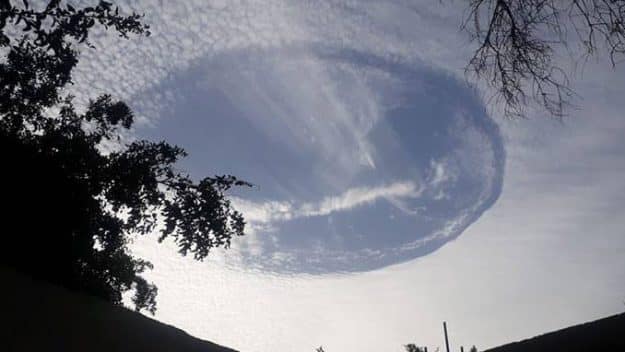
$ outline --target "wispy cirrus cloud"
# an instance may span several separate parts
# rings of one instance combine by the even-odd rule
[[[381,200],[390,200],[407,198],[412,199],[418,198],[422,191],[415,182],[406,181],[393,183],[388,185],[369,187],[357,187],[349,189],[340,195],[324,197],[321,201],[314,203],[306,202],[302,203],[273,201],[258,203],[240,198],[233,199],[234,204],[246,217],[252,227],[261,224],[268,224],[305,217],[325,216],[338,212],[347,211]]]

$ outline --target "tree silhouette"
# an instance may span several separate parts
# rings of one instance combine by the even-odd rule
[[[119,134],[133,125],[133,113],[126,104],[106,95],[95,98],[85,107],[74,107],[72,96],[64,90],[71,82],[72,71],[78,62],[80,45],[91,47],[88,34],[96,26],[112,29],[125,39],[130,35],[149,35],[149,29],[135,13],[125,16],[110,3],[101,0],[96,6],[79,8],[53,0],[44,8],[35,10],[25,1],[16,6],[7,0],[0,0],[0,149],[2,153],[0,180],[2,187],[2,241],[0,252],[1,262],[31,275],[103,298],[121,306],[123,292],[134,291],[132,299],[136,310],[155,311],[157,288],[139,275],[152,265],[130,254],[127,245],[134,235],[160,231],[159,241],[172,237],[182,255],[192,254],[196,260],[203,260],[213,247],[229,247],[232,237],[243,235],[245,222],[241,214],[233,209],[225,194],[232,186],[250,185],[232,176],[207,177],[197,182],[174,167],[177,160],[186,155],[183,149],[163,142],[137,141],[122,144]],[[118,145],[112,151],[104,148],[105,143]]]
[[[403,346],[406,352],[423,352],[427,351],[427,347],[420,347],[413,343],[410,343]],[[321,346],[316,349],[316,352],[325,352],[325,351],[322,346]],[[477,350],[474,345],[469,352],[477,352]],[[440,350],[437,347],[436,351]]]
[[[483,79],[498,92],[496,96],[504,101],[506,116],[525,116],[525,107],[533,100],[543,107],[551,115],[559,118],[565,114],[574,93],[570,87],[568,73],[553,59],[557,47],[584,52],[583,59],[604,51],[614,66],[625,55],[625,1],[621,0],[470,0],[468,15],[463,26],[479,45],[467,67],[467,71]]]
[[[423,352],[426,350],[423,348],[419,347],[415,344],[413,343],[408,344],[404,345],[406,352]]]

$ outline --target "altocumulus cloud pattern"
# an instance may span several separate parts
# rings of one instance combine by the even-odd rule
[[[281,273],[317,273],[367,271],[426,255],[456,237],[496,201],[501,191],[505,159],[501,134],[472,89],[441,68],[419,60],[418,49],[405,44],[404,34],[388,28],[377,28],[375,16],[336,2],[295,3],[287,2],[215,2],[193,1],[168,5],[140,1],[128,3],[127,8],[144,13],[155,34],[150,38],[124,42],[103,56],[85,51],[85,63],[104,71],[103,77],[80,76],[76,83],[78,100],[83,84],[114,93],[132,103],[145,120],[138,134],[150,138],[165,138],[188,149],[192,155],[182,166],[193,175],[231,173],[258,185],[254,189],[238,191],[232,199],[248,220],[248,236],[236,240],[235,249],[228,254],[234,265]],[[117,39],[109,37],[97,38],[96,46]]]

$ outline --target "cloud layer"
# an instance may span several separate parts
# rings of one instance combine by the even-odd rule
[[[148,274],[159,286],[159,318],[202,337],[246,351],[311,350],[322,344],[329,351],[388,351],[410,341],[443,347],[439,323],[446,319],[452,328],[452,346],[476,344],[480,349],[621,311],[625,277],[623,161],[623,73],[589,62],[584,84],[578,87],[585,103],[564,126],[545,123],[542,115],[523,122],[491,122],[475,92],[457,80],[472,48],[458,29],[463,16],[462,3],[442,1],[204,1],[164,2],[127,0],[124,7],[145,13],[155,35],[150,38],[125,41],[103,36],[95,43],[106,50],[86,51],[76,83],[77,94],[103,90],[130,101],[148,127],[136,132],[143,136],[171,139],[190,150],[192,156],[182,166],[195,176],[232,172],[255,183],[259,188],[234,195],[247,214],[254,233],[239,241],[234,251],[215,253],[207,263],[179,257],[173,247],[155,244],[151,237],[135,243],[137,254],[154,262],[156,269]],[[420,256],[418,260],[357,275],[309,275],[305,273],[379,268]],[[361,225],[353,233],[347,225]],[[283,275],[286,268],[297,275]]]
[[[259,189],[234,195],[249,221],[249,235],[237,241],[232,260],[237,265],[284,272],[321,272],[369,270],[426,255],[456,237],[496,201],[501,189],[505,154],[499,130],[491,120],[475,91],[449,72],[462,50],[451,50],[458,37],[435,29],[448,24],[457,8],[451,6],[412,5],[408,2],[370,2],[367,7],[348,2],[231,1],[193,1],[174,3],[142,1],[121,2],[122,9],[146,14],[146,21],[152,25],[153,36],[124,41],[104,33],[93,41],[100,50],[84,50],[76,79],[75,94],[82,103],[97,92],[109,92],[132,103],[141,118],[137,135],[150,138],[165,138],[186,148],[193,156],[182,165],[194,176],[231,173],[257,184]]]
[[[258,49],[236,50],[204,59],[154,90],[176,91],[176,97],[168,106],[170,117],[160,119],[157,127],[143,131],[149,138],[165,138],[190,148],[192,155],[185,165],[195,175],[217,172],[236,174],[258,185],[253,191],[237,194],[236,199],[249,223],[249,236],[237,241],[236,248],[242,257],[233,260],[248,266],[283,272],[317,272],[370,270],[427,254],[456,237],[497,199],[501,186],[505,154],[498,128],[489,118],[483,105],[472,89],[443,71],[422,64],[408,65],[364,52],[310,44],[263,50]]]

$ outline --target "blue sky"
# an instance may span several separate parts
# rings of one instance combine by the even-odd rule
[[[231,249],[201,263],[179,257],[170,244],[156,245],[154,237],[137,240],[132,249],[156,264],[149,276],[159,287],[159,309],[156,318],[180,327],[197,336],[247,351],[312,350],[322,343],[328,352],[398,350],[409,341],[441,347],[440,323],[449,321],[453,343],[487,347],[624,310],[625,289],[624,182],[622,91],[625,86],[623,67],[613,71],[603,62],[590,61],[574,78],[575,89],[584,97],[563,124],[551,121],[539,110],[530,110],[530,120],[508,121],[501,117],[499,105],[484,102],[491,92],[477,82],[466,82],[462,70],[473,48],[459,28],[463,8],[456,3],[424,1],[190,1],[171,3],[147,1],[121,2],[123,7],[144,13],[154,35],[129,41],[103,35],[94,41],[100,50],[84,52],[75,84],[76,99],[86,101],[85,92],[109,92],[129,102],[141,119],[131,138],[167,139],[187,149],[191,155],[179,165],[194,176],[232,173],[257,185],[233,193],[233,201],[248,219],[248,235],[237,240]]]

